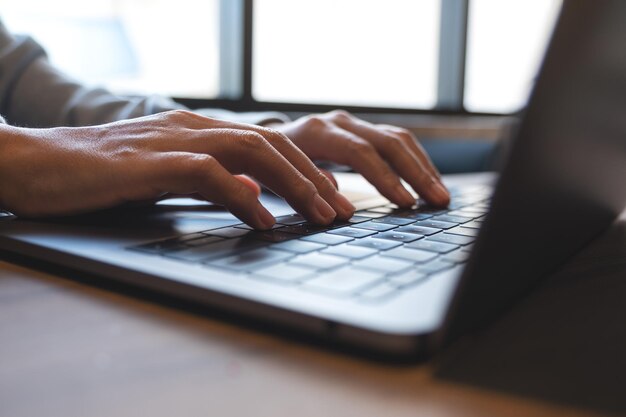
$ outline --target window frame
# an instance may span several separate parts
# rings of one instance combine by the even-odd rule
[[[258,101],[252,96],[253,14],[254,0],[219,0],[220,14],[220,96],[212,99],[173,97],[176,101],[191,108],[217,107],[238,111],[324,112],[336,109],[337,105],[312,104]],[[471,0],[441,0],[440,42],[439,49],[438,68],[437,105],[432,109],[359,106],[340,106],[345,110],[358,113],[395,114],[420,114],[504,116],[508,114],[472,112],[467,111],[464,106],[464,91],[469,4]]]

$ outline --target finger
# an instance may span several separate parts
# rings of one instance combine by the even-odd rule
[[[327,129],[325,145],[325,157],[339,163],[349,165],[374,185],[381,194],[394,203],[404,207],[410,206],[415,203],[415,199],[402,185],[398,176],[384,160],[370,143],[353,133],[335,126],[331,126]]]
[[[252,190],[255,194],[257,198],[260,196],[261,192],[261,188],[258,183],[251,178],[245,175],[235,175],[234,177]]]
[[[180,194],[188,194],[197,193],[207,200],[224,206],[242,221],[257,229],[269,229],[274,225],[275,219],[261,204],[258,200],[255,191],[227,171],[216,159],[209,155],[180,152],[171,152],[155,156],[149,163],[145,186],[153,189],[159,187],[162,191]]]
[[[175,146],[180,147],[183,151],[214,156],[230,172],[236,174],[246,173],[258,180],[277,194],[281,196],[297,211],[302,214],[309,220],[316,223],[325,224],[331,223],[336,216],[335,210],[323,199],[315,186],[261,135],[251,130],[215,128],[217,129],[199,130],[192,134],[188,135],[188,140],[178,141]]]
[[[348,219],[354,214],[355,208],[343,195],[338,192],[337,187],[330,178],[319,170],[307,156],[284,135],[273,130],[258,126],[234,123],[222,121],[215,121],[217,127],[222,127],[233,128],[256,132],[264,137],[287,161],[307,178],[315,187],[324,200],[328,202],[336,213],[337,217],[341,219]]]
[[[340,119],[337,123],[340,127],[363,138],[372,144],[385,160],[389,162],[393,168],[404,180],[408,182],[415,191],[429,203],[439,206],[446,206],[449,202],[450,196],[430,165],[424,166],[422,162],[409,146],[401,139],[366,122],[349,117]]]
[[[394,126],[386,125],[377,125],[378,128],[382,129],[395,136],[403,140],[420,160],[423,166],[427,168],[435,176],[441,180],[441,175],[429,156],[417,139],[411,132]]]
[[[339,189],[338,184],[336,179],[333,174],[329,171],[322,169],[319,170],[332,182],[332,183],[337,190]]]

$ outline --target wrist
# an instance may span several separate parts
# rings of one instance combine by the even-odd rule
[[[9,166],[13,156],[14,156],[14,145],[15,143],[23,133],[21,132],[23,129],[11,126],[4,123],[0,123],[0,211],[7,208],[5,195],[10,186],[12,179],[9,173]]]

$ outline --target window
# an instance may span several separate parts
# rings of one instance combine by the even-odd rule
[[[120,93],[152,93],[185,97],[216,97],[219,90],[218,13],[219,0],[54,0],[0,0],[1,18],[13,33],[28,33],[45,47],[53,64],[82,81],[96,85],[104,85]]]
[[[188,99],[187,104],[201,106],[217,105],[246,110],[285,109],[293,110],[332,107],[409,112],[439,110],[462,112],[507,113],[517,111],[525,104],[562,0],[162,0],[0,0],[0,14],[11,31],[31,33],[48,51],[54,64],[84,82],[106,86],[119,93],[155,93]]]
[[[256,0],[254,4],[253,37],[253,97],[259,101],[415,108],[433,108],[437,100],[437,70],[440,11],[440,0],[326,0],[304,1],[282,0]]]
[[[469,24],[468,28],[465,100],[465,108],[470,111],[504,113],[520,110],[525,104],[540,64],[561,4],[562,0],[472,0],[469,5]]]

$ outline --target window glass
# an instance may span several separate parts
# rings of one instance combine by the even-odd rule
[[[510,113],[521,109],[526,103],[562,3],[560,0],[470,0],[464,106],[467,110],[478,112]]]
[[[0,0],[0,17],[12,32],[30,34],[46,48],[53,64],[85,83],[96,85],[103,85],[121,93],[152,93],[188,97],[216,97],[219,91],[218,8],[219,0],[45,0]]]
[[[436,103],[440,13],[440,0],[317,0],[313,1],[273,0],[256,0],[254,4],[253,97],[259,101],[423,108],[432,108]]]

